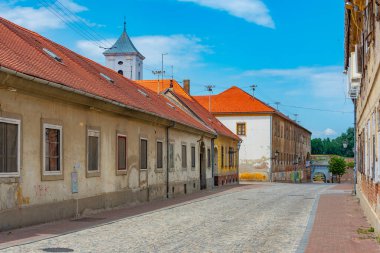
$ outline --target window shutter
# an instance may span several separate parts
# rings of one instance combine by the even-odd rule
[[[5,123],[0,123],[0,173],[2,173],[6,172],[6,168],[5,161],[6,160],[5,155],[6,157],[5,150],[6,150],[5,145],[6,141],[5,130]]]

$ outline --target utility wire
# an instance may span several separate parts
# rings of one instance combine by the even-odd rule
[[[83,21],[83,19],[78,16],[71,11],[60,2],[57,0],[51,2],[48,0],[38,0],[43,6],[47,8],[50,12],[61,20],[65,24],[75,32],[98,47],[107,48],[103,43],[108,41],[106,39],[97,33]],[[93,30],[91,31],[88,30]]]

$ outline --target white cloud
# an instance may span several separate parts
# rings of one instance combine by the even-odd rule
[[[200,64],[202,61],[202,53],[210,53],[211,51],[208,47],[202,44],[200,39],[196,37],[179,34],[175,35],[165,36],[161,35],[132,37],[131,39],[136,47],[146,58],[144,63],[148,68],[152,66],[156,68],[161,66],[161,53],[168,53],[164,57],[164,62],[166,66],[173,65],[177,69],[181,69],[186,68],[195,64]],[[104,62],[104,57],[101,53],[105,50],[96,45],[101,44],[110,47],[116,40],[116,38],[103,41],[95,42],[84,40],[78,41],[76,45],[80,53],[98,62]]]
[[[332,130],[334,129],[328,128],[323,131],[323,135],[328,136],[333,136],[337,134],[336,131]]]
[[[233,16],[241,18],[249,22],[257,24],[262,26],[271,28],[275,28],[275,24],[272,18],[269,13],[268,9],[262,0],[177,0],[183,2],[190,2],[195,3],[199,5],[211,8],[226,12]]]
[[[78,4],[71,0],[60,0],[59,2],[65,7],[71,11],[76,13],[86,11],[88,10],[88,8],[84,6]]]
[[[49,10],[46,6],[36,7],[25,6],[21,6],[19,1],[9,1],[7,2],[0,3],[0,16],[13,22],[19,25],[35,31],[41,31],[49,29],[56,29],[63,28],[67,25],[58,17]],[[78,13],[87,10],[87,8],[78,4],[71,0],[61,0],[60,3],[69,10],[74,13]],[[67,18],[68,22],[78,22],[82,18],[71,16]],[[57,3],[56,5],[61,8],[63,7]]]
[[[342,72],[342,66],[327,66],[325,67],[302,67],[291,69],[272,69],[252,70],[244,72],[242,76],[261,77],[265,77],[272,78],[277,81],[286,81],[290,83],[297,81],[297,83],[303,83],[303,86],[307,88],[315,97],[326,98],[345,97],[345,90],[346,76]]]

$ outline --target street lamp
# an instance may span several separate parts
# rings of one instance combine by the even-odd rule
[[[348,142],[349,141],[345,140],[343,142],[343,147],[345,150],[348,146]]]

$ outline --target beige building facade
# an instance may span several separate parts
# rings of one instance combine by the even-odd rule
[[[164,97],[141,87],[115,72],[88,60],[36,34],[0,18],[0,29],[7,35],[1,37],[0,41],[6,48],[0,48],[0,139],[0,231],[8,229],[66,218],[83,216],[96,210],[166,198],[190,193],[213,186],[212,168],[206,164],[211,157],[207,150],[212,150],[212,139],[216,138],[216,133],[193,117],[172,104]],[[23,57],[12,59],[14,51]]]

